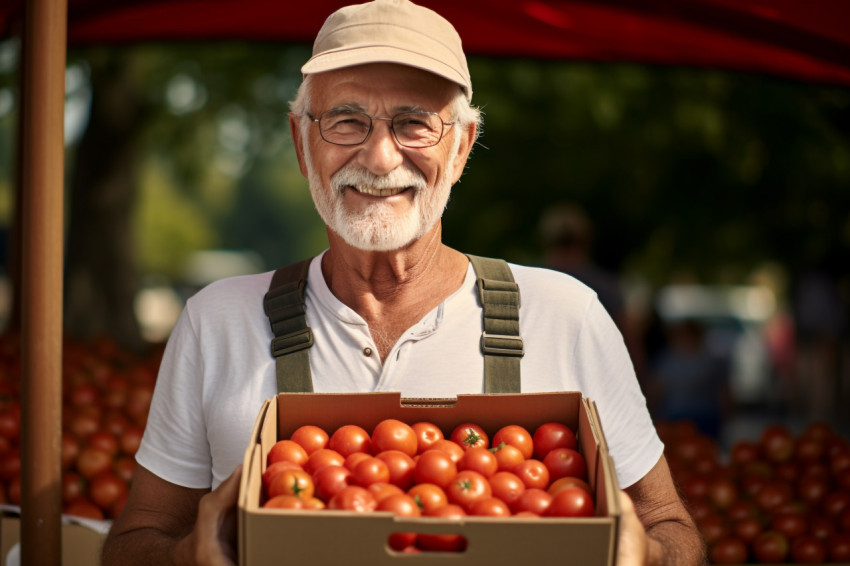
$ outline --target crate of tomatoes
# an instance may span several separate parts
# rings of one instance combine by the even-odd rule
[[[617,480],[594,403],[577,392],[505,395],[461,395],[455,400],[403,400],[398,393],[340,394],[286,393],[266,401],[258,416],[250,445],[246,450],[239,499],[239,562],[241,566],[277,565],[284,556],[288,563],[325,565],[344,562],[367,565],[399,564],[399,560],[412,560],[417,564],[512,564],[604,566],[613,565],[619,516]]]

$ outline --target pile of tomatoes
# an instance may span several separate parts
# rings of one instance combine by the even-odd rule
[[[88,342],[66,341],[63,350],[61,455],[62,506],[65,514],[94,519],[111,519],[117,516],[125,503],[135,467],[134,455],[140,443],[147,417],[161,355],[161,349],[140,356],[122,349],[109,339],[100,339]],[[0,338],[0,502],[15,505],[21,505],[21,466],[20,343],[15,335],[5,335]]]
[[[446,433],[431,422],[418,422],[411,425],[395,419],[384,419],[370,431],[350,423],[330,432],[314,425],[304,425],[271,446],[262,478],[263,490],[262,503],[265,508],[346,510],[357,512],[383,511],[406,517],[431,516],[446,518],[476,516],[532,518],[549,517],[586,517],[595,515],[593,495],[587,480],[587,465],[578,449],[575,432],[564,424],[552,422],[542,424],[532,432],[520,425],[507,425],[496,431],[491,439],[482,427],[474,423],[461,423]],[[390,547],[398,551],[433,550],[462,550],[465,540],[458,535],[395,533],[389,540]]]
[[[658,427],[667,447],[667,458],[682,495],[708,546],[710,560],[713,564],[850,562],[850,442],[835,431],[828,423],[811,422],[797,435],[785,425],[776,423],[764,426],[758,438],[737,440],[722,458],[714,440],[698,432],[691,422],[683,421]]]

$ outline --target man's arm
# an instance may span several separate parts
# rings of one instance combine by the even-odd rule
[[[133,479],[130,495],[122,513],[115,521],[104,544],[102,556],[102,566],[125,565],[232,565],[236,563],[236,508],[241,470],[241,466],[215,490],[186,488],[163,480],[143,467],[137,466]]]
[[[623,513],[621,520],[617,566],[685,566],[706,564],[706,552],[703,540],[693,520],[681,501],[672,479],[666,459],[663,455],[653,468],[639,481],[626,489],[621,498]]]

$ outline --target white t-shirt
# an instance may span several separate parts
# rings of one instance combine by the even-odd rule
[[[229,278],[213,283],[190,298],[169,339],[163,359],[144,436],[137,458],[140,464],[167,481],[191,488],[213,488],[227,478],[242,460],[261,403],[277,394],[275,359],[269,354],[272,332],[262,304],[273,273]],[[664,448],[653,426],[621,335],[593,291],[570,276],[555,271],[510,264],[521,294],[520,331],[526,350],[521,362],[522,392],[579,391],[596,402],[621,487],[628,487],[646,474],[659,458]],[[322,275],[319,257],[310,266],[306,297],[306,319],[315,336],[309,359],[315,392],[357,392],[400,391],[403,398],[450,398],[459,393],[483,393],[483,359],[479,347],[483,315],[477,300],[476,277],[471,264],[461,288],[402,335],[383,365],[364,319],[333,296]]]

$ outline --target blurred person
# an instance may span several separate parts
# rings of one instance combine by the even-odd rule
[[[687,420],[693,422],[702,433],[718,439],[721,435],[724,418],[730,413],[731,401],[729,385],[730,368],[729,361],[714,354],[705,346],[704,329],[698,321],[691,319],[667,321],[664,327],[667,347],[662,348],[653,362],[647,393],[650,410],[657,420],[668,422]]]
[[[839,383],[840,377],[841,342],[845,332],[845,318],[846,306],[835,278],[825,269],[812,269],[801,274],[796,284],[794,311],[797,335],[797,371],[795,382],[793,411],[807,417],[833,419],[841,408],[837,402],[840,398]]]
[[[306,264],[305,317],[313,336],[307,371],[299,372],[316,392],[400,391],[403,398],[437,398],[488,391],[485,358],[497,355],[520,362],[511,377],[523,392],[580,391],[597,403],[622,489],[618,565],[673,564],[680,566],[703,563],[704,549],[698,531],[679,498],[621,336],[594,292],[569,276],[552,270],[505,264],[522,296],[517,326],[525,351],[486,353],[476,271],[468,256],[441,243],[441,217],[452,187],[464,171],[479,129],[480,113],[471,103],[472,87],[459,36],[450,23],[432,11],[403,0],[378,0],[340,9],[328,18],[316,38],[312,58],[303,66],[304,79],[291,109],[290,128],[298,160],[328,234],[329,248]],[[236,551],[235,515],[241,463],[260,405],[278,392],[276,363],[269,346],[274,336],[262,304],[273,277],[272,272],[220,280],[190,298],[166,347],[128,501],[104,544],[103,564],[234,564]]]
[[[621,329],[625,319],[625,300],[621,285],[616,275],[598,265],[592,258],[593,234],[592,221],[583,209],[575,204],[560,203],[551,206],[545,210],[540,220],[539,229],[544,248],[544,265],[549,268],[564,272],[573,276],[596,292],[602,304]]]
[[[583,208],[573,203],[561,202],[549,206],[540,217],[538,231],[543,247],[543,266],[570,275],[586,285],[596,293],[601,303],[613,320],[622,334],[640,382],[645,381],[648,365],[648,353],[641,337],[643,324],[637,315],[629,317],[624,291],[618,276],[598,264],[593,257],[594,227],[591,219]]]

